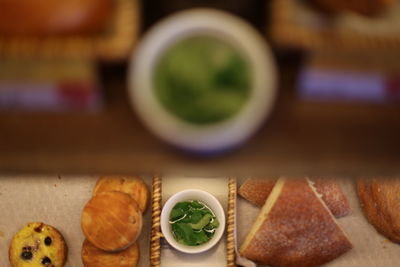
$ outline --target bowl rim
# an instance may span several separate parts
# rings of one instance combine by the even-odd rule
[[[197,8],[176,13],[158,23],[149,30],[143,37],[131,59],[128,78],[129,88],[129,99],[138,116],[151,132],[166,142],[181,148],[202,152],[207,152],[211,150],[222,150],[243,142],[258,129],[271,112],[276,96],[276,83],[277,77],[275,63],[270,49],[263,38],[249,23],[238,17],[223,11],[205,8]],[[252,84],[251,93],[245,104],[236,114],[220,122],[203,125],[197,125],[183,120],[173,115],[161,104],[156,95],[153,86],[153,74],[158,58],[170,45],[188,37],[200,35],[212,35],[228,43],[238,50],[246,59],[252,70]]]
[[[160,217],[160,221],[161,231],[163,234],[163,236],[170,245],[179,251],[190,254],[195,254],[203,252],[208,250],[215,246],[219,242],[223,235],[225,231],[226,218],[225,217],[225,212],[221,204],[217,198],[213,195],[206,191],[198,189],[187,189],[178,192],[174,194],[167,200],[163,206]],[[218,219],[220,224],[215,233],[213,237],[207,242],[201,245],[197,246],[188,246],[178,243],[174,238],[170,230],[169,223],[169,216],[170,212],[176,203],[187,200],[196,200],[196,199],[184,197],[184,199],[180,199],[180,196],[191,195],[194,194],[199,194],[208,199],[208,203],[205,203],[215,214]],[[217,209],[211,208],[209,203],[213,203]]]

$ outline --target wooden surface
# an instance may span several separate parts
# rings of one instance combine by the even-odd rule
[[[299,62],[290,58],[279,62],[280,80],[279,97],[273,113],[270,118],[255,136],[238,149],[223,155],[205,158],[198,157],[180,152],[159,141],[144,128],[131,109],[126,97],[125,68],[120,66],[103,68],[106,103],[103,111],[93,114],[65,114],[0,112],[0,171],[4,173],[132,173],[151,173],[161,171],[181,172],[192,175],[209,174],[237,175],[261,173],[267,175],[329,175],[350,176],[393,175],[400,174],[400,104],[367,104],[312,102],[299,99],[294,91],[294,84]]]

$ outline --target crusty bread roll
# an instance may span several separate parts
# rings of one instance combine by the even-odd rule
[[[394,0],[310,0],[313,4],[322,9],[329,12],[337,12],[350,11],[364,15],[371,16],[377,15],[394,3]]]
[[[96,195],[87,203],[83,210],[81,218],[81,227],[86,238],[94,245],[98,248],[107,251],[118,251],[123,249],[134,243],[140,234],[142,227],[142,214],[136,202],[128,195],[124,193],[113,191],[115,192],[104,192]]]
[[[357,188],[358,194],[362,208],[367,219],[375,228],[379,232],[394,242],[400,243],[400,179],[382,179],[357,180]]]
[[[315,189],[316,189],[317,193],[321,194],[322,199],[335,217],[338,218],[343,217],[349,214],[351,210],[349,203],[340,186],[334,179],[324,179],[313,179]]]
[[[272,190],[275,184],[277,179],[259,178],[247,178],[244,183],[240,186],[238,191],[239,195],[258,207],[262,207],[265,203],[265,202]]]
[[[68,249],[64,239],[60,232],[52,226],[39,222],[33,222],[28,224],[17,233],[16,233],[11,242],[9,250],[9,259],[12,267],[22,267],[26,266],[35,267],[41,267],[45,266],[60,267],[64,266],[67,256]]]
[[[143,214],[147,207],[149,200],[149,192],[147,187],[143,180],[139,177],[121,176],[105,176],[100,178],[97,182],[93,191],[93,195],[103,192],[112,191],[117,191],[125,193],[130,195],[137,203]]]
[[[0,0],[0,35],[39,35],[62,34],[73,34],[92,33],[102,31],[111,18],[115,0],[65,0],[61,1],[47,0]]]
[[[313,179],[314,186],[319,194],[321,194],[323,200],[328,207],[336,218],[342,217],[348,215],[351,211],[351,209],[347,199],[343,193],[339,184],[333,179],[324,179]],[[238,193],[244,198],[253,204],[257,206],[262,207],[268,197],[274,186],[276,179],[248,178],[240,187]]]
[[[242,256],[259,263],[275,266],[315,266],[323,264],[336,258],[351,249],[352,245],[345,234],[337,224],[335,219],[324,203],[318,196],[311,184],[305,179],[288,180],[282,178],[277,181],[274,187],[240,249],[240,253]]]
[[[139,260],[140,254],[139,247],[137,243],[135,243],[124,250],[117,252],[106,252],[97,248],[93,245],[86,239],[83,243],[81,253],[83,265],[86,267],[133,267],[137,266]]]

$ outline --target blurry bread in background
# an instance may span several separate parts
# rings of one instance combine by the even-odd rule
[[[36,35],[75,34],[81,34],[94,33],[102,31],[111,17],[115,0],[65,0],[61,1],[51,0],[0,0],[0,35]]]
[[[349,11],[357,13],[364,15],[371,16],[377,15],[394,3],[394,0],[310,0],[314,5],[320,8],[325,11],[337,13],[338,12]]]
[[[311,179],[314,183],[317,193],[321,194],[322,199],[336,218],[342,217],[348,215],[351,211],[349,204],[347,199],[343,193],[339,184],[333,179],[325,179],[322,178],[318,179]],[[257,206],[262,207],[276,183],[276,179],[258,178],[248,178],[240,187],[238,193],[244,198],[253,204]]]

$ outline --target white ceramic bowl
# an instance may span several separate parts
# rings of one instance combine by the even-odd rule
[[[178,250],[182,252],[194,254],[195,253],[200,253],[210,249],[218,243],[222,236],[224,232],[225,226],[225,214],[223,209],[220,203],[214,196],[207,192],[202,190],[192,189],[180,191],[169,198],[164,205],[161,213],[161,217],[160,221],[161,225],[161,230],[164,237],[171,246]],[[176,203],[189,200],[197,200],[202,202],[212,210],[219,221],[220,225],[216,230],[214,236],[207,242],[201,245],[197,246],[187,246],[179,243],[174,239],[169,222],[170,213],[172,209]]]
[[[144,124],[157,136],[163,140],[177,147],[187,150],[202,153],[210,153],[227,150],[241,144],[259,128],[269,114],[275,101],[276,89],[276,71],[272,54],[263,37],[249,24],[243,20],[228,13],[211,9],[194,9],[175,14],[154,26],[143,38],[139,44],[132,58],[129,73],[129,92],[131,104]],[[169,47],[179,41],[189,37],[205,35],[214,37],[228,43],[237,49],[247,60],[252,71],[252,85],[249,98],[241,110],[231,117],[220,122],[201,126],[183,121],[166,110],[159,101],[153,88],[153,79],[154,69],[160,56]]]

